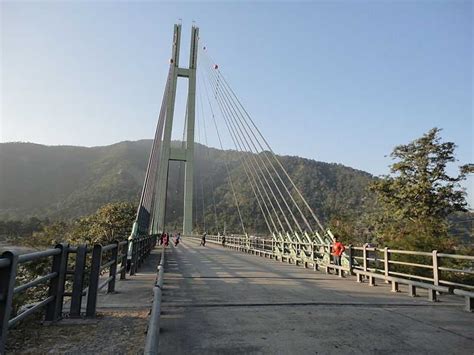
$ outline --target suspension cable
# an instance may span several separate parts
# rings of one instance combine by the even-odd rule
[[[288,204],[276,182],[268,169],[267,164],[265,164],[260,154],[258,154],[258,150],[244,125],[243,125],[234,108],[230,106],[228,97],[220,90],[220,97],[225,107],[230,115],[233,119],[233,125],[235,125],[242,135],[250,151],[253,152],[252,148],[248,142],[242,129],[243,128],[248,137],[253,148],[257,154],[256,154],[271,180],[277,191],[290,214],[295,224],[298,228],[302,234],[303,231],[299,223]],[[282,212],[288,225],[289,223],[285,215],[282,210]],[[292,232],[294,232],[292,228],[290,227]],[[238,122],[238,121],[240,121],[240,126]],[[278,204],[278,200],[275,198]]]
[[[279,217],[275,207],[265,187],[265,185],[260,178],[260,174],[258,174],[257,169],[259,169],[268,189],[273,196],[278,205],[281,211],[281,207],[278,202],[264,174],[255,158],[254,154],[250,152],[249,159],[254,161],[250,164],[252,167],[261,185],[274,212],[282,231],[286,230],[285,229]],[[238,132],[237,133],[231,128],[229,123],[227,122],[226,118],[228,114],[226,110],[221,107],[221,103],[218,97],[216,97],[216,101],[217,101],[220,107],[223,116],[226,121],[226,125],[228,126],[229,131],[234,132],[234,134],[237,138]],[[287,219],[286,221],[288,226],[291,230],[292,228]],[[243,140],[241,139],[239,141],[243,146]],[[283,213],[282,210],[283,217],[285,217]],[[257,168],[254,167],[257,166]],[[229,120],[230,122],[230,117]]]
[[[242,127],[245,131],[256,152],[259,152],[248,132],[251,132],[257,143],[262,151],[259,157],[268,174],[277,188],[280,195],[291,215],[293,220],[298,227],[301,233],[303,231],[298,222],[282,193],[272,176],[261,156],[262,154],[266,159],[269,165],[270,165],[282,186],[284,187],[285,191],[290,198],[296,208],[297,209],[307,228],[309,228],[310,232],[314,232],[312,228],[298,204],[294,199],[283,180],[264,150],[264,149],[260,142],[255,135],[250,126],[248,131],[243,122],[242,118],[240,110],[238,113],[235,103],[229,95],[225,85],[220,86],[227,92],[222,92],[223,99],[227,102],[227,106],[229,110],[232,110],[240,123],[239,129]]]
[[[255,164],[260,172],[278,207],[290,231],[294,233],[293,227],[291,225],[278,199],[273,191],[267,178],[261,166],[256,160],[259,159],[262,161],[258,154],[254,155],[252,149],[240,127],[234,128],[237,126],[234,126],[235,119],[234,115],[230,112],[226,103],[219,94],[220,92],[216,85],[216,81],[212,82],[211,78],[211,83],[216,91],[216,100],[222,105],[221,110],[226,111],[229,118],[230,123],[238,136],[240,137],[242,144],[247,146],[255,162]],[[281,192],[275,182],[272,176],[269,174],[272,181],[277,190],[283,198]],[[267,167],[263,164],[265,168]],[[290,209],[288,210],[292,213]],[[299,227],[297,221],[296,223]],[[245,140],[245,144],[243,143]],[[286,201],[284,201],[286,205]]]
[[[220,76],[224,85],[226,86],[238,104],[238,105],[245,115],[259,135],[267,147],[273,158],[276,162],[278,166],[284,173],[299,197],[309,211],[323,233],[327,233],[326,232],[320,221],[304,197],[291,178],[286,170],[283,166],[266,139],[258,128],[233,90],[230,86],[227,81],[218,68],[217,69],[221,75]],[[207,53],[204,53],[209,57],[211,56]],[[245,121],[248,126],[247,119]]]
[[[135,221],[137,222],[139,231],[137,232],[148,232],[150,228],[150,220],[153,224],[152,208],[154,207],[154,197],[156,185],[155,177],[156,173],[156,168],[157,166],[155,156],[160,154],[161,138],[163,131],[165,114],[167,109],[166,104],[170,89],[171,66],[168,74],[164,92],[163,95],[161,107],[150,154],[145,175],[145,179],[139,202]],[[145,211],[148,214],[144,215]]]
[[[211,163],[210,152],[209,146],[208,143],[206,123],[206,116],[204,113],[202,94],[200,86],[199,77],[198,78],[198,83],[199,87],[198,94],[198,106],[200,106],[204,135],[205,142],[206,148],[206,155],[208,159],[208,163]],[[215,222],[215,228],[217,234],[219,230],[219,228],[215,198],[214,184],[213,181],[212,174],[209,175],[210,185],[211,183],[212,199],[214,212]]]
[[[259,188],[256,185],[255,179],[252,175],[252,181],[250,175],[249,168],[247,165],[246,154],[241,154],[240,158],[243,167],[250,184],[252,191],[255,197],[259,207],[261,211],[270,234],[277,230],[277,229],[272,219],[272,222],[274,226],[274,230],[271,228],[266,215],[263,209],[262,205],[255,189],[255,187]],[[230,133],[232,141],[233,141],[234,145],[238,151],[243,151],[239,143],[234,136],[228,125],[226,118],[225,121],[226,125]],[[270,213],[262,196],[259,189],[258,191],[261,199],[267,210],[270,215]],[[198,77],[198,83],[201,88],[201,84],[200,77]]]
[[[202,206],[202,215],[204,230],[205,232],[207,229],[206,225],[205,210],[205,196],[203,178],[203,173],[201,170],[198,176],[199,179],[201,184],[201,188]],[[197,110],[197,116],[196,114],[197,119],[196,122],[198,134],[198,141],[201,145],[202,144],[201,137],[201,128],[199,110]]]
[[[266,191],[265,186],[263,183],[260,178],[260,175],[258,174],[256,169],[253,164],[251,164],[252,168],[253,168],[258,179],[261,185],[270,204],[271,205],[277,219],[281,228],[281,230],[285,230],[285,229],[282,223],[274,206],[272,202],[272,200],[268,194],[267,189]],[[224,118],[224,120],[226,116],[225,115],[226,113],[221,110],[222,115]],[[250,157],[254,159],[253,155],[249,155],[252,156]],[[205,87],[206,91],[207,89],[207,84]],[[258,165],[255,161],[254,164]],[[220,105],[220,102],[217,103]]]
[[[228,164],[226,160],[224,160],[225,165],[228,177],[229,184],[231,188],[239,216],[243,233],[246,234],[246,232],[239,206],[234,187]],[[205,87],[206,89],[205,93],[208,101],[211,112],[211,114],[216,131],[221,149],[224,150],[220,134],[218,128],[211,102],[207,91],[207,87]]]
[[[218,68],[216,68],[220,75],[221,86],[224,86],[238,104],[239,110],[247,117],[244,121],[249,128],[251,128],[247,121],[248,118],[252,125],[267,147],[273,158],[276,162],[278,166],[283,172],[302,201],[311,214],[311,215],[318,225],[321,230],[326,233],[324,228],[312,209],[295,184],[268,143],[267,141],[250,116],[233,90],[230,86],[227,81]],[[294,200],[292,195],[288,192],[289,195],[297,207],[306,225],[312,230],[312,229],[298,205]],[[206,54],[208,62],[212,60],[212,58],[209,60],[210,56],[207,52]],[[286,185],[282,182],[282,183],[287,191]],[[273,169],[276,171],[272,164]],[[266,153],[265,155],[268,159]]]

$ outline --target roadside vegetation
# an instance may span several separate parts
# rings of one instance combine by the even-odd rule
[[[465,191],[460,184],[474,171],[474,164],[469,164],[458,167],[458,171],[454,176],[450,176],[447,171],[448,164],[456,162],[455,153],[456,144],[449,142],[443,142],[438,128],[433,128],[421,137],[407,144],[396,146],[391,154],[393,160],[389,174],[374,180],[369,184],[367,193],[373,197],[370,202],[360,220],[348,218],[339,220],[336,216],[331,222],[332,227],[347,243],[358,244],[369,243],[399,249],[425,251],[438,250],[442,252],[457,252],[473,255],[474,251],[473,227],[474,213],[468,210]]]

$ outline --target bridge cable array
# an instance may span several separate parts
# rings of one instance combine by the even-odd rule
[[[204,106],[202,100],[202,93],[200,89],[197,94],[199,94],[198,99],[197,122],[199,126],[198,134],[199,136],[199,142],[202,143],[200,137],[200,129],[202,128],[203,131],[204,143],[206,147],[209,147],[206,124],[206,117],[204,113]],[[217,234],[219,230],[219,226],[217,212],[214,184],[212,174],[209,175],[210,188],[212,196],[212,203],[214,215],[215,233]],[[206,149],[206,154],[205,159],[209,165],[211,162],[210,152],[209,149]],[[203,195],[203,220],[205,215],[204,196],[204,192]]]
[[[212,93],[236,150],[242,153],[242,166],[254,196],[270,233],[286,232],[303,234],[307,231],[314,234],[318,229],[323,235],[327,234],[324,227],[299,190],[257,126],[248,113],[207,51],[204,46],[200,53],[201,67],[205,69],[198,72],[198,84],[204,86],[204,90],[208,96],[209,105],[212,106],[208,92]],[[310,221],[311,217],[317,225],[315,229]],[[212,118],[216,117],[212,111]],[[309,212],[310,218],[305,214]]]
[[[206,196],[204,186],[202,169],[195,169],[195,183],[197,186],[199,181],[200,183],[201,200],[202,206],[202,220],[203,232],[208,230],[206,222],[206,213],[205,215],[206,207],[206,202],[205,204]],[[199,110],[196,110],[196,127],[198,138],[197,142],[202,144],[201,135],[201,130],[202,130],[200,117]],[[194,204],[196,209],[196,213],[195,218],[196,218],[196,222],[195,226],[198,227],[198,213],[197,208],[199,192],[197,190],[195,202]],[[199,166],[196,164],[196,168]]]
[[[246,230],[244,225],[240,207],[236,194],[233,180],[230,171],[229,165],[226,159],[224,163],[227,175],[229,186],[232,193],[237,212],[238,213],[241,226],[243,234],[246,234]],[[210,99],[209,94],[206,87],[206,96],[209,106],[213,123],[215,128],[221,150],[224,150],[224,147],[221,136],[215,117],[213,106]],[[198,76],[198,86],[200,82],[199,79],[199,73]],[[203,90],[198,90],[201,91]]]
[[[168,97],[170,94],[170,88],[172,71],[171,64],[168,74],[158,121],[155,132],[152,148],[150,153],[139,203],[134,226],[137,230],[132,231],[132,235],[148,233],[152,222],[153,216],[154,200],[157,184],[157,173],[158,167],[163,133],[167,108]]]

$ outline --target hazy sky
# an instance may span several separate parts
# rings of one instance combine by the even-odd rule
[[[277,153],[295,155],[348,165],[377,175],[387,173],[390,160],[386,157],[396,145],[409,142],[435,126],[443,128],[443,138],[457,143],[459,164],[473,162],[473,6],[471,1],[361,1],[354,0],[296,3],[248,3],[68,1],[58,2],[1,2],[1,108],[0,141],[27,141],[53,145],[105,145],[124,140],[152,138],[159,110],[168,67],[173,23],[183,19],[183,52],[188,51],[191,22],[195,20],[201,31],[201,39]],[[469,184],[471,206],[474,189],[472,178]],[[217,146],[215,135],[210,134],[210,143]]]

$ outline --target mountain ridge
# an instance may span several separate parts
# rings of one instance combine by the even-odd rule
[[[90,147],[63,145],[46,145],[28,142],[14,142],[0,143],[0,219],[25,219],[31,217],[46,217],[54,219],[71,219],[91,213],[105,203],[119,201],[138,201],[144,177],[152,139],[142,139],[135,141],[122,141],[110,145]],[[338,214],[347,214],[351,208],[363,210],[363,203],[367,196],[366,185],[375,178],[369,173],[338,163],[326,163],[303,157],[283,155],[278,157],[313,208],[318,211],[322,219],[326,221]],[[203,187],[195,190],[195,216],[201,216],[201,225],[215,218],[211,201],[211,190],[220,211],[220,217],[229,219],[227,226],[238,226],[239,222],[234,215],[233,200],[228,188],[224,161],[228,162],[232,178],[239,189],[239,197],[246,219],[253,219],[255,214],[260,214],[240,162],[243,153],[233,150],[222,150],[197,144],[195,149],[196,159],[196,179]],[[167,215],[167,221],[176,225],[180,223],[182,210],[179,202],[182,197],[177,181],[182,180],[184,175],[178,163],[173,162],[170,166],[170,174],[168,196],[172,213]],[[251,223],[257,231],[264,228],[263,222],[260,218]]]

